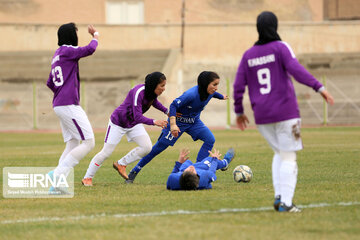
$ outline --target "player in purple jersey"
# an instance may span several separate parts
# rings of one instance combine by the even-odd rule
[[[297,81],[312,88],[322,96],[331,106],[334,102],[333,97],[325,90],[324,86],[311,75],[298,61],[289,45],[281,40],[277,32],[277,17],[271,12],[262,12],[257,19],[257,28],[259,35],[259,39],[254,46],[247,50],[244,54],[238,68],[234,84],[234,100],[235,112],[237,116],[236,121],[238,126],[242,131],[246,128],[249,121],[247,117],[244,113],[243,104],[243,96],[247,85],[252,108],[254,113],[255,121],[260,132],[270,145],[274,152],[272,167],[272,175],[275,194],[274,208],[278,211],[283,212],[298,212],[301,210],[295,206],[292,201],[295,190],[297,178],[297,174],[296,151],[303,149],[300,134],[300,115],[294,88],[289,74],[293,76]]]
[[[133,149],[129,153],[119,160],[113,163],[113,166],[123,178],[128,179],[126,172],[126,166],[131,163],[142,158],[150,152],[152,147],[151,140],[143,125],[155,125],[163,128],[169,123],[165,120],[156,120],[145,117],[143,114],[152,106],[164,113],[168,115],[168,109],[161,104],[157,99],[165,90],[166,78],[164,74],[160,72],[154,72],[147,75],[145,79],[145,84],[138,85],[131,89],[123,103],[115,109],[110,118],[105,138],[103,149],[97,154],[93,158],[90,163],[87,171],[82,182],[84,186],[92,186],[92,179],[97,171],[105,160],[110,156],[121,139],[126,134],[128,141],[135,141],[139,146]]]
[[[79,104],[80,99],[79,90],[80,86],[78,61],[82,58],[93,54],[97,47],[99,34],[92,25],[88,25],[88,31],[92,38],[89,44],[83,47],[78,47],[77,26],[73,23],[69,23],[61,26],[58,30],[58,43],[59,47],[56,51],[52,59],[50,75],[47,81],[47,86],[54,92],[53,103],[53,108],[56,114],[59,118],[63,136],[66,146],[59,160],[59,164],[55,170],[49,173],[53,178],[62,174],[68,175],[70,169],[78,164],[81,159],[91,151],[95,144],[93,130],[85,112]]]

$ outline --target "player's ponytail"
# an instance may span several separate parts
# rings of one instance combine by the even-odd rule
[[[148,74],[145,78],[145,98],[149,100],[153,100],[157,98],[157,95],[155,94],[155,90],[158,84],[165,80],[166,80],[166,78],[164,74],[160,72],[155,72]]]

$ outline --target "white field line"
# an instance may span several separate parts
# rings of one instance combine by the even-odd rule
[[[99,217],[116,218],[146,217],[162,216],[177,215],[185,215],[208,214],[229,213],[250,212],[254,212],[273,211],[273,207],[260,207],[258,208],[238,208],[228,209],[208,210],[190,211],[186,210],[166,211],[156,212],[138,213],[116,214],[106,214],[106,213],[91,215],[82,215],[62,217],[46,217],[34,218],[11,220],[5,220],[1,221],[1,224],[9,224],[26,223],[49,222],[71,220],[75,221],[82,220],[98,219]],[[337,203],[321,203],[305,205],[298,205],[298,207],[302,209],[311,208],[331,207],[340,206],[349,206],[360,205],[360,202],[341,202]]]

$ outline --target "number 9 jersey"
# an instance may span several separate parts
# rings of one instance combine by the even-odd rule
[[[59,106],[74,105],[79,105],[80,97],[79,90],[80,86],[79,77],[79,70],[78,63],[79,59],[93,54],[97,47],[98,43],[96,39],[92,39],[90,43],[86,46],[82,47],[67,45],[62,45],[56,50],[54,55],[52,59],[51,67],[51,71],[48,78],[47,85],[54,93],[53,103],[53,107]]]
[[[294,88],[290,75],[291,75],[299,82],[312,88],[317,92],[323,85],[311,75],[297,60],[291,48],[286,42],[280,41],[273,41],[269,43],[261,45],[255,45],[246,51],[243,56],[240,64],[238,68],[234,84],[234,99],[235,111],[238,115],[244,113],[243,104],[243,97],[246,85],[248,86],[249,95],[255,119],[256,124],[265,124],[277,122],[295,118],[300,118],[300,115]]]

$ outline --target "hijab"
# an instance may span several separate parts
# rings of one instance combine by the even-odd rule
[[[65,24],[59,27],[57,34],[58,36],[58,46],[67,45],[77,46],[78,44],[77,28],[75,24],[76,23],[67,23],[69,24]]]
[[[274,13],[267,11],[263,11],[257,18],[257,30],[259,34],[259,38],[255,45],[261,45],[274,41],[281,40],[280,36],[278,35],[277,30],[278,21],[276,16]]]
[[[201,101],[205,101],[208,98],[209,94],[207,91],[208,85],[213,81],[216,79],[219,79],[219,77],[217,73],[209,71],[204,71],[200,73],[197,80],[198,86],[198,91],[200,95],[200,99]]]
[[[155,72],[148,74],[145,78],[145,98],[149,100],[153,100],[157,98],[157,96],[154,92],[158,84],[164,80],[166,80],[166,78],[164,74],[160,72]]]

